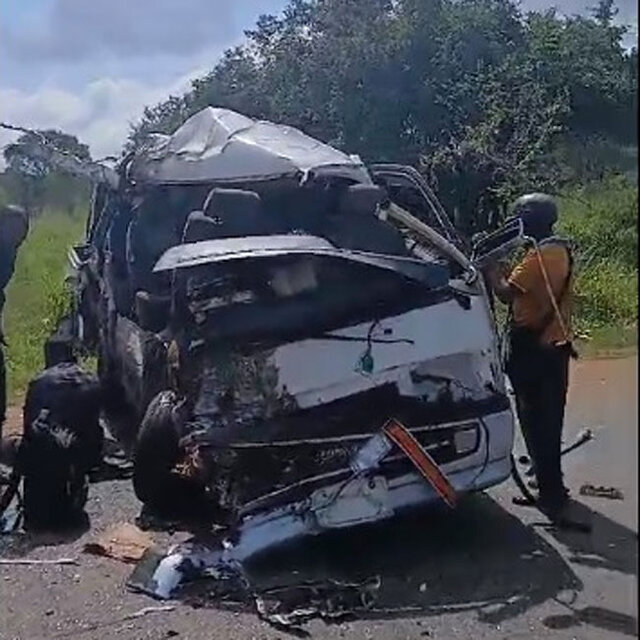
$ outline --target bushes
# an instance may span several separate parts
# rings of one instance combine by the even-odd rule
[[[637,319],[638,280],[637,272],[625,269],[614,263],[603,262],[578,271],[576,285],[576,322],[578,328],[588,328],[608,326],[625,326],[635,323]]]
[[[626,178],[612,175],[602,181],[569,190],[560,197],[560,231],[573,239],[576,245],[576,321],[579,328],[632,325],[637,322],[638,277],[637,270],[638,239],[637,234],[638,199],[638,187]]]

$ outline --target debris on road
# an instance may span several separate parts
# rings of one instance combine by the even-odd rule
[[[152,606],[143,608],[131,614],[129,614],[123,619],[127,619],[125,620],[140,618],[150,614],[167,612],[171,612],[175,610],[175,606],[171,605],[162,605],[160,606]]]
[[[589,484],[583,484],[580,489],[580,495],[591,497],[597,497],[606,498],[614,500],[624,500],[624,496],[622,491],[615,487],[596,486]]]
[[[150,536],[134,525],[127,523],[121,523],[113,526],[99,536],[95,542],[91,542],[85,545],[84,549],[86,553],[108,557],[125,562],[136,562],[140,560],[148,549],[153,547],[154,543]]]
[[[306,582],[262,589],[255,585],[246,573],[242,563],[235,561],[222,547],[217,551],[206,545],[191,543],[172,549],[166,558],[150,549],[134,571],[127,584],[131,590],[162,599],[179,595],[179,587],[198,578],[206,585],[205,602],[237,602],[254,606],[259,617],[277,627],[290,629],[316,618],[334,621],[356,613],[373,609],[382,580],[378,575],[358,582],[350,582],[334,579],[312,582]],[[202,605],[202,597],[195,598]]]
[[[13,559],[0,559],[0,566],[35,566],[58,565],[78,565],[77,559],[73,558],[43,559],[11,558]]]
[[[336,580],[329,580],[322,582],[296,585],[270,589],[255,597],[256,610],[260,618],[277,627],[289,628],[298,626],[315,618],[320,618],[326,621],[336,621],[359,612],[371,610],[376,601],[376,597],[381,585],[381,580],[378,575],[360,582],[344,582]]]
[[[584,444],[594,439],[594,434],[591,429],[585,428],[580,431],[577,435],[573,443],[562,449],[561,455],[565,455],[580,447]]]

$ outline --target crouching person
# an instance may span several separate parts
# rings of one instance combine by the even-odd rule
[[[30,383],[24,406],[24,434],[18,455],[18,469],[24,480],[24,502],[25,524],[27,528],[52,530],[74,525],[81,520],[88,493],[88,473],[101,462],[103,434],[99,421],[101,397],[97,376],[87,373],[74,363],[63,363],[45,370]]]

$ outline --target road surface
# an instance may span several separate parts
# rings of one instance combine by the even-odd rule
[[[269,560],[272,574],[296,571],[310,575],[366,573],[382,577],[376,612],[363,619],[328,625],[318,620],[305,625],[304,630],[314,638],[447,639],[613,639],[637,636],[637,356],[623,359],[580,362],[574,367],[567,420],[566,441],[584,426],[596,428],[597,438],[565,459],[566,480],[594,528],[591,535],[551,531],[534,509],[512,506],[511,497],[517,493],[510,481],[484,495],[471,498],[456,511],[448,514],[427,512],[404,522],[381,526],[326,544],[305,545],[293,553]],[[78,566],[0,567],[0,640],[20,639],[87,638],[128,640],[178,638],[187,640],[284,638],[287,634],[263,623],[253,612],[210,604],[197,607],[177,602],[173,611],[152,612],[139,618],[126,617],[144,608],[162,604],[126,591],[123,585],[132,568],[113,560],[81,554],[82,546],[110,524],[133,520],[140,510],[127,480],[93,485],[88,510],[92,530],[59,540],[44,537],[0,539],[0,556],[37,558],[78,557]],[[624,501],[578,497],[578,488],[585,483],[616,486],[624,492]],[[167,535],[158,537],[159,544],[168,544]]]

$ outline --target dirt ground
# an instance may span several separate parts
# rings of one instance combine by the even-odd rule
[[[364,529],[353,535],[306,543],[272,556],[252,569],[256,574],[276,576],[297,572],[306,577],[380,575],[381,586],[376,607],[366,618],[328,625],[318,620],[308,624],[303,632],[317,638],[446,639],[516,639],[521,638],[612,639],[637,636],[637,486],[638,476],[637,431],[637,361],[635,357],[578,362],[574,367],[567,420],[566,441],[585,426],[595,430],[596,439],[565,458],[566,479],[584,517],[593,524],[591,535],[550,530],[534,509],[513,506],[511,498],[517,491],[510,481],[490,491],[467,500],[454,512],[426,511],[404,521]],[[137,618],[132,615],[144,608],[167,605],[127,591],[124,585],[132,566],[82,553],[84,544],[114,522],[133,521],[140,511],[128,480],[93,484],[88,505],[89,528],[59,540],[45,537],[15,536],[0,538],[0,557],[77,558],[77,566],[0,566],[0,640],[23,639],[86,638],[127,640],[177,638],[193,640],[285,638],[286,634],[260,621],[253,611],[172,602],[173,610],[153,611]],[[583,484],[616,486],[625,493],[622,501],[578,496],[578,488]],[[156,535],[158,544],[166,547],[172,536]],[[19,422],[19,411],[13,414],[13,423]]]

